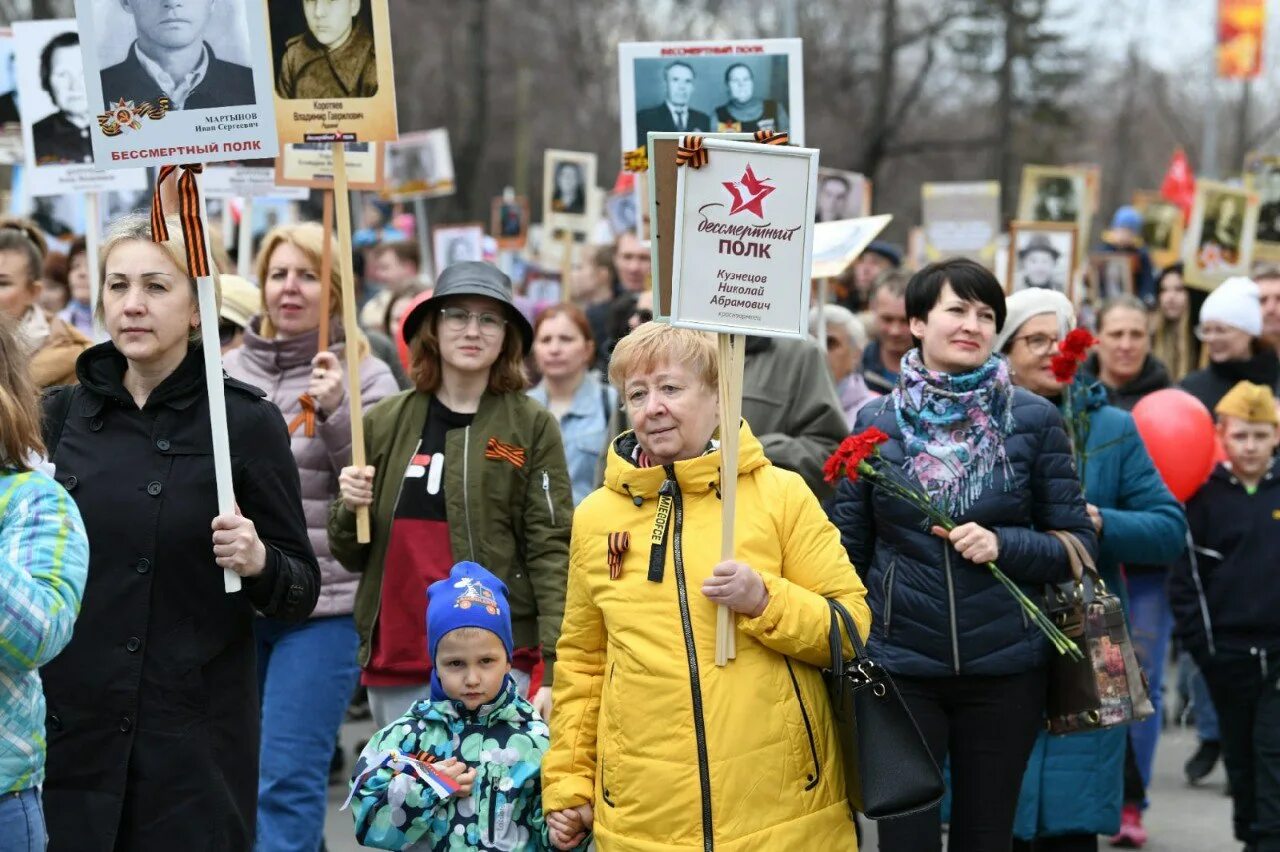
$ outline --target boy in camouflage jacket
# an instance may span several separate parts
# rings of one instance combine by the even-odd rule
[[[434,664],[431,699],[419,701],[370,740],[357,762],[348,803],[352,804],[356,838],[362,845],[392,850],[498,850],[518,852],[553,849],[541,808],[540,762],[548,746],[548,728],[510,678],[511,632],[505,585],[478,564],[463,561],[454,566],[448,578],[431,585],[427,612],[429,652]]]

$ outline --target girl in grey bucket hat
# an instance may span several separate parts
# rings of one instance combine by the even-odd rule
[[[506,307],[506,319],[518,329],[521,335],[524,353],[528,354],[532,345],[533,331],[529,322],[514,304],[512,283],[509,277],[491,264],[477,261],[464,261],[447,266],[439,276],[432,297],[415,307],[403,321],[403,335],[405,344],[409,346],[421,327],[422,322],[434,311],[440,310],[445,299],[461,296],[479,296],[489,298],[501,303]]]

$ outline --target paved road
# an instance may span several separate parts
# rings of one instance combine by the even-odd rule
[[[1241,847],[1232,839],[1230,824],[1230,799],[1223,794],[1225,779],[1221,766],[1201,785],[1194,788],[1187,786],[1183,778],[1182,766],[1196,746],[1194,731],[1169,727],[1161,738],[1150,798],[1151,806],[1144,821],[1152,837],[1146,852],[1234,852]],[[339,813],[337,809],[346,793],[345,787],[330,787],[330,804],[326,827],[327,852],[353,852],[362,848],[353,841],[350,812]],[[357,740],[368,736],[373,728],[368,722],[345,725],[342,735],[349,765],[353,761],[350,755]],[[875,849],[874,839],[869,839],[863,844],[865,849]],[[874,838],[873,824],[867,834],[868,838]]]

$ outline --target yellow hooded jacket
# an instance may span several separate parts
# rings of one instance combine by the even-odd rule
[[[842,761],[819,668],[829,664],[829,610],[825,598],[836,598],[849,610],[865,638],[871,619],[863,588],[832,525],[800,475],[773,467],[745,422],[741,428],[735,543],[736,556],[763,576],[770,600],[759,618],[736,615],[737,658],[722,669],[714,664],[716,609],[699,590],[720,559],[719,451],[664,467],[639,468],[629,459],[635,437],[624,433],[610,448],[605,484],[575,509],[565,616],[559,641],[551,746],[542,764],[545,812],[592,803],[597,844],[602,851],[856,849],[854,827],[846,800]],[[617,579],[610,579],[610,534],[630,533]]]

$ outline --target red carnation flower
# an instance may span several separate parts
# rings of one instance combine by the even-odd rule
[[[889,440],[889,435],[875,427],[870,427],[862,432],[846,437],[824,464],[824,478],[827,483],[834,483],[843,473],[852,481],[857,481],[859,465],[872,455],[876,454],[878,445]]]
[[[1085,360],[1088,350],[1098,342],[1086,328],[1076,328],[1066,335],[1059,347],[1061,353],[1070,356],[1077,361]]]
[[[1060,354],[1053,356],[1050,366],[1055,379],[1059,384],[1070,384],[1074,380],[1079,361],[1067,354]]]

